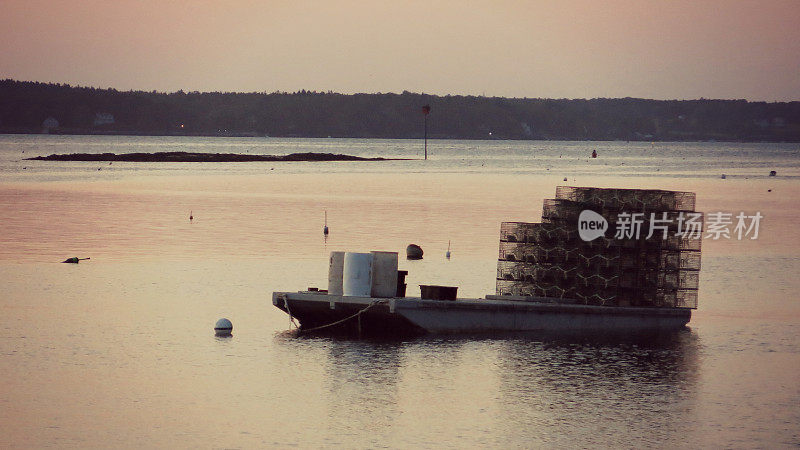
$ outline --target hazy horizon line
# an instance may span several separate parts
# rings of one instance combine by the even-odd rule
[[[609,100],[628,99],[654,101],[684,101],[688,102],[695,101],[742,101],[750,103],[799,103],[800,99],[783,101],[755,100],[744,98],[708,98],[704,97],[680,99],[674,98],[654,98],[626,96],[622,97],[594,97],[590,98],[580,97],[514,97],[479,94],[441,94],[422,92],[414,92],[407,90],[400,92],[389,91],[385,92],[353,92],[349,93],[330,90],[322,91],[303,89],[294,92],[277,90],[271,91],[207,91],[180,89],[176,91],[169,91],[138,89],[122,89],[114,87],[104,87],[75,84],[64,82],[32,80],[24,80],[12,78],[4,78],[3,81],[7,81],[23,83],[35,83],[69,87],[74,88],[104,90],[111,90],[119,92],[144,93],[152,93],[169,95],[182,93],[187,94],[229,94],[292,95],[305,93],[349,96],[362,95],[402,95],[406,94],[435,97],[460,97],[497,98],[519,100],[551,100],[584,101],[605,99]]]

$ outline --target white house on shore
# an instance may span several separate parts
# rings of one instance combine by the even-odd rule
[[[113,115],[109,113],[96,113],[93,123],[95,126],[104,125],[114,124],[115,120]]]
[[[42,133],[45,134],[49,133],[51,129],[58,128],[59,124],[58,120],[51,116],[45,119],[42,124]]]

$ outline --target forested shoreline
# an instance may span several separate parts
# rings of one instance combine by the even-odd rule
[[[654,100],[630,98],[610,99],[540,99],[469,96],[439,96],[415,93],[342,94],[303,91],[291,93],[150,92],[78,87],[61,84],[16,81],[7,79],[0,81],[0,133],[107,134],[307,137],[392,138],[422,138],[425,117],[421,107],[430,105],[427,127],[429,138],[453,139],[603,140],[800,142],[800,102],[751,102],[743,100]]]

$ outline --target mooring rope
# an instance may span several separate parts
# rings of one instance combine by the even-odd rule
[[[302,333],[314,331],[331,327],[345,322],[349,320],[359,316],[374,306],[386,302],[381,300],[382,301],[375,301],[370,303],[369,305],[352,315],[334,322],[324,325],[308,329],[301,328],[298,330]]]
[[[289,308],[287,296],[283,294],[284,305],[288,314],[290,318],[290,323],[292,324],[298,329],[300,328],[298,324],[296,323],[292,314]]]

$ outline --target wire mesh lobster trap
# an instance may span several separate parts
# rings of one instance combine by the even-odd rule
[[[507,222],[501,223],[497,283],[497,295],[505,295],[575,299],[579,303],[598,305],[691,308],[697,308],[703,215],[695,211],[695,193],[675,191],[558,186],[555,199],[544,199],[541,223]],[[599,235],[587,240],[580,231],[582,213],[588,209],[601,217],[606,226]]]
[[[626,209],[632,211],[646,210],[663,211],[695,211],[696,193],[688,192],[657,190],[627,189],[586,187],[557,186],[555,198],[559,200],[568,200],[584,204],[613,209]]]

